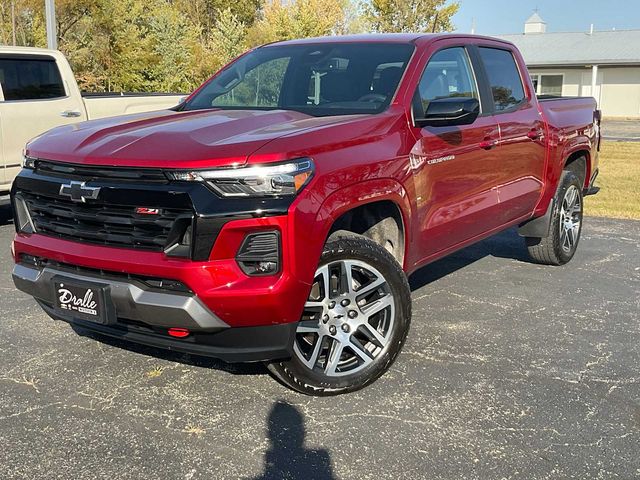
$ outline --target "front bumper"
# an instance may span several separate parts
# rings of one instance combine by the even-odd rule
[[[296,323],[253,327],[230,327],[212,312],[193,293],[158,291],[148,288],[141,282],[134,280],[122,280],[96,275],[73,273],[63,268],[59,269],[47,267],[40,269],[18,264],[14,267],[13,279],[17,288],[33,296],[49,316],[57,320],[63,320],[74,326],[79,333],[88,332],[105,335],[144,345],[217,358],[229,362],[267,361],[289,357]],[[98,282],[109,287],[109,299],[116,313],[115,323],[101,324],[76,318],[53,309],[54,297],[52,283],[55,275],[82,281]],[[188,328],[192,334],[182,339],[175,339],[167,334],[168,329],[173,327]]]

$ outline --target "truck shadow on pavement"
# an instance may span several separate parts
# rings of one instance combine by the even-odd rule
[[[202,368],[218,370],[237,375],[266,375],[268,372],[262,363],[241,363],[233,364],[207,357],[189,354],[151,347],[130,342],[88,331],[74,325],[71,327],[78,335],[89,338],[98,342],[135,353],[152,357],[164,360]]]
[[[304,447],[305,437],[304,417],[301,412],[294,406],[280,399],[272,407],[267,421],[268,435],[270,446],[264,456],[264,472],[257,477],[253,477],[249,480],[279,480],[283,479],[302,480],[312,479],[323,480],[331,480],[335,478],[333,471],[329,452],[325,449],[309,449]]]
[[[436,261],[421,268],[410,276],[409,282],[412,291],[417,290],[472,264],[488,256],[511,259],[526,263],[533,263],[528,254],[523,238],[518,235],[516,228],[511,228]]]

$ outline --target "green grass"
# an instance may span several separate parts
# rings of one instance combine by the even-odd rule
[[[600,171],[596,184],[602,188],[596,196],[590,196],[585,199],[585,215],[613,217],[617,218],[640,219],[640,142],[611,142],[603,141],[600,156]]]

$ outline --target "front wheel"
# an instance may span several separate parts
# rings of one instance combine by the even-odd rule
[[[284,384],[302,393],[313,395],[334,395],[358,390],[372,383],[388,369],[399,354],[409,329],[411,313],[410,291],[406,277],[399,264],[389,252],[369,239],[354,235],[328,241],[324,248],[311,291],[295,334],[292,357],[289,361],[270,363],[267,368]]]

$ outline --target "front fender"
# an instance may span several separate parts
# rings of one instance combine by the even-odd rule
[[[316,216],[314,237],[322,240],[322,246],[328,236],[332,226],[338,218],[347,212],[363,205],[381,201],[391,201],[399,208],[402,218],[405,242],[404,249],[406,258],[407,249],[412,237],[412,232],[410,223],[411,213],[411,205],[408,194],[400,182],[390,178],[380,178],[360,182],[347,186],[335,191],[324,200]],[[321,249],[317,253],[318,258],[321,253]]]

